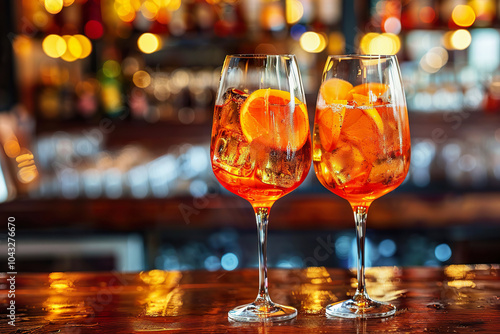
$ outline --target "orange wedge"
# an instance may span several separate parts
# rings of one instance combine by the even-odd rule
[[[378,96],[383,94],[387,91],[388,87],[388,85],[380,83],[376,83],[372,82],[373,83],[366,83],[358,85],[353,88],[353,93],[361,94],[366,95],[370,92]]]
[[[320,141],[322,146],[324,150],[328,151],[332,151],[336,147],[340,134],[342,125],[346,111],[347,100],[336,100],[334,106],[329,106],[323,109],[318,109],[317,114],[317,121],[319,133]]]
[[[291,114],[289,105],[291,101],[291,96],[289,92],[272,89],[260,89],[250,94],[243,104],[240,110],[240,122],[244,136],[250,142],[258,138],[265,145],[284,150],[288,148],[295,150],[300,149],[306,141],[309,135],[309,124],[307,110],[305,104],[295,97],[295,109]]]
[[[367,96],[369,96],[372,94],[376,96],[376,97],[380,97],[382,95],[387,91],[388,87],[388,85],[380,83],[363,83],[365,84],[358,85],[353,88],[352,89],[351,93],[359,94]]]
[[[381,117],[377,111],[370,102],[368,96],[360,94],[353,93],[353,99],[357,105],[362,107],[361,109],[374,123],[376,127],[381,135],[384,131],[384,125],[383,121]],[[346,126],[346,124],[343,125]]]
[[[327,105],[328,104],[332,104],[336,102],[334,101],[341,100],[347,100],[351,98],[350,92],[353,88],[353,85],[347,81],[340,79],[336,78],[332,78],[327,80],[321,85],[320,89],[320,93]]]
[[[372,119],[380,135],[381,134],[384,132],[384,124],[382,119],[380,115],[375,108],[366,108],[368,109],[363,109],[363,112]]]

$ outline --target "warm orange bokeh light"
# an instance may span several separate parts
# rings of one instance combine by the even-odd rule
[[[467,27],[471,26],[474,22],[476,18],[474,10],[469,6],[467,5],[457,5],[453,10],[452,14],[452,18],[453,22],[459,26],[463,27]]]

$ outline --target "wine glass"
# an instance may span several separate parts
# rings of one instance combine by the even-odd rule
[[[368,55],[348,55],[344,56],[329,56],[323,72],[322,81],[317,100],[313,138],[313,161],[316,174],[321,183],[330,191],[349,201],[354,213],[357,242],[357,290],[352,299],[328,305],[325,312],[329,315],[350,318],[372,318],[389,316],[395,314],[396,308],[391,304],[372,300],[367,294],[365,284],[365,231],[368,209],[373,200],[395,189],[404,181],[410,165],[410,136],[405,98],[398,62],[396,56]]]
[[[214,174],[224,187],[235,194],[249,201],[253,208],[256,216],[258,236],[259,278],[259,289],[257,297],[253,303],[237,307],[227,313],[230,319],[248,322],[262,322],[287,320],[295,317],[297,313],[295,308],[277,304],[271,301],[268,291],[267,262],[266,250],[268,218],[271,207],[275,201],[297,188],[304,180],[310,168],[311,162],[311,143],[308,116],[300,73],[294,55],[227,55],[222,70],[215,106],[211,139],[211,161]]]

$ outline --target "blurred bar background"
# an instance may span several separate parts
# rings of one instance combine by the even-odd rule
[[[311,121],[324,63],[328,54],[363,53],[398,54],[406,90],[412,137],[411,172],[402,187],[374,202],[368,223],[368,265],[440,265],[454,263],[498,263],[500,255],[500,1],[492,0],[131,0],[7,0],[0,14],[1,44],[0,111],[0,211],[4,217],[16,217],[18,271],[189,269],[226,270],[256,266],[255,224],[250,204],[224,190],[215,179],[210,167],[209,145],[214,98],[225,54],[238,53],[296,53],[305,87]],[[274,205],[270,220],[269,265],[283,268],[313,266],[352,267],[356,258],[352,212],[347,202],[326,191],[315,178],[313,168],[303,185]]]

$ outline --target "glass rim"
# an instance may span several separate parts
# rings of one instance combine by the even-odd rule
[[[368,60],[385,59],[392,59],[396,58],[396,55],[388,55],[368,54],[347,54],[343,55],[329,55],[328,58],[333,59],[359,59],[364,60],[364,59]]]
[[[280,57],[285,58],[295,58],[295,54],[230,54],[225,56],[227,57],[225,58],[234,58],[253,59],[265,59],[270,57],[274,57],[276,58]]]

